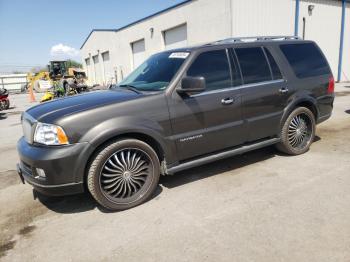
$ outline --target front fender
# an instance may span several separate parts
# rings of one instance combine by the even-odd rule
[[[173,155],[175,148],[171,145],[170,141],[166,141],[167,136],[165,131],[162,126],[158,123],[154,121],[148,119],[137,117],[126,116],[124,117],[118,117],[106,120],[95,126],[88,131],[80,140],[89,142],[93,148],[96,148],[105,142],[114,137],[127,134],[134,133],[138,134],[145,135],[154,139],[161,147],[166,157]]]

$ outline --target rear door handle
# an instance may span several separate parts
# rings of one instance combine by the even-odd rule
[[[289,89],[288,91],[288,88],[282,87],[284,88],[279,89],[279,92],[282,94],[288,93]]]
[[[229,105],[233,103],[234,101],[234,99],[232,98],[224,98],[226,99],[222,99],[221,102],[223,105]]]

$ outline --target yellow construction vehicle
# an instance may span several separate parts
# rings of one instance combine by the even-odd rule
[[[22,92],[23,92],[28,89],[31,88],[37,92],[40,92],[51,87],[52,85],[52,83],[48,71],[42,71],[35,73],[29,72],[27,75],[27,84],[22,86]]]
[[[69,95],[73,95],[87,90],[87,85],[85,84],[86,76],[85,72],[79,68],[67,68],[67,61],[51,61],[48,67],[49,71],[48,75],[52,83],[52,87],[51,90],[47,90],[43,97],[42,96],[41,102],[49,101],[55,98],[55,97],[59,97]]]

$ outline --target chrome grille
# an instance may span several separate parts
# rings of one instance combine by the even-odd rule
[[[26,141],[31,144],[33,143],[33,136],[34,128],[36,120],[27,113],[23,113],[22,118],[22,124],[23,134]]]

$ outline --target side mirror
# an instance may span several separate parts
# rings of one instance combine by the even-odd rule
[[[187,76],[183,78],[181,82],[181,87],[177,89],[177,92],[181,94],[186,93],[196,93],[204,91],[206,88],[205,78],[200,76],[198,77],[191,77]]]

